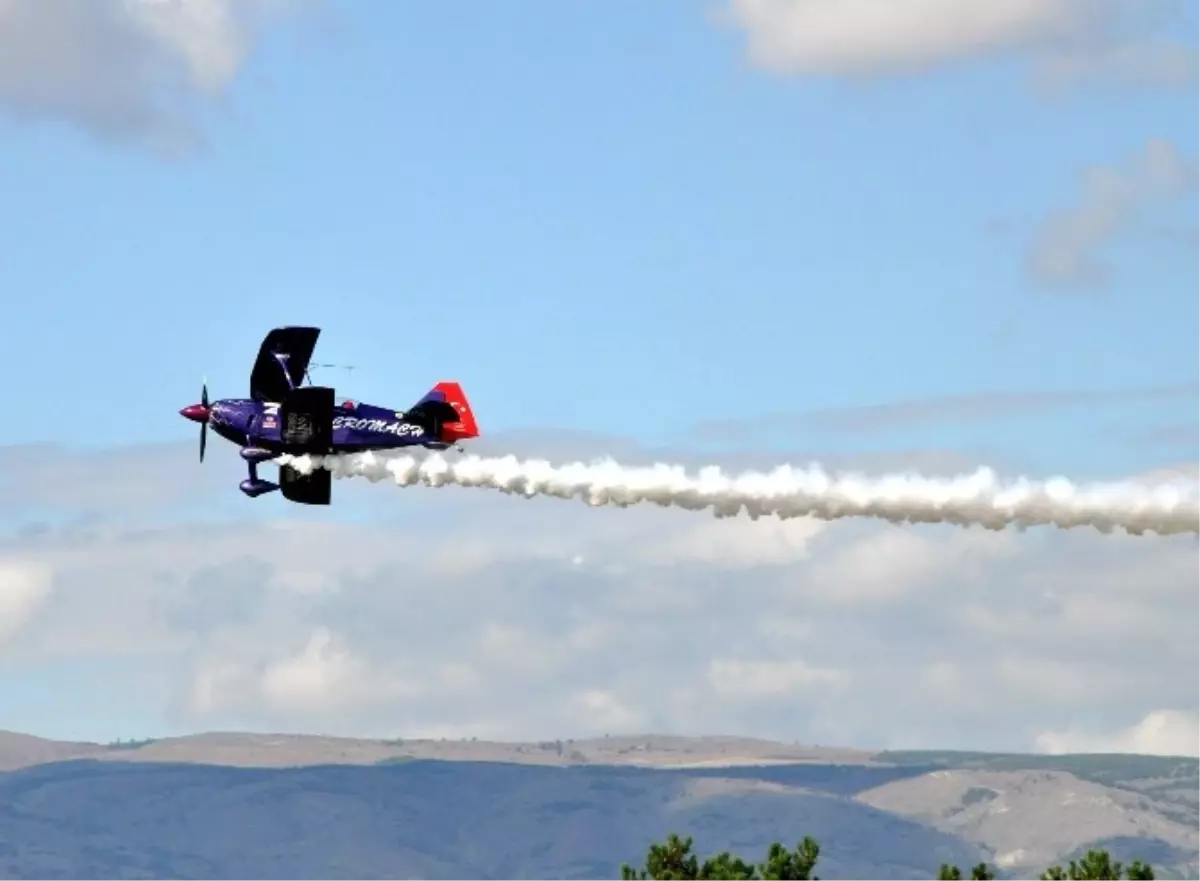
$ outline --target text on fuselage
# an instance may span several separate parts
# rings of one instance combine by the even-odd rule
[[[424,432],[424,428],[408,422],[345,416],[335,416],[331,427],[335,430],[343,428],[353,430],[390,434],[398,436],[421,436]]]

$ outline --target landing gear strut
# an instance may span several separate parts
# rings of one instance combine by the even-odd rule
[[[257,468],[260,463],[275,458],[277,454],[265,449],[250,447],[245,447],[239,452],[248,465],[248,479],[242,481],[239,485],[240,490],[250,498],[254,498],[279,489],[278,484],[259,478]]]

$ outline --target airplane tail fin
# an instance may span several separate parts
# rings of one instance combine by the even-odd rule
[[[441,422],[439,440],[445,443],[454,443],[461,440],[478,437],[479,433],[477,423],[472,409],[459,383],[446,381],[437,383],[412,409],[418,409],[427,404],[438,404],[447,405],[454,410],[455,418],[450,418],[448,410],[446,419]]]

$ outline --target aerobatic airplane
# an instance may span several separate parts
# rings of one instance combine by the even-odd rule
[[[199,460],[203,461],[209,425],[220,436],[241,447],[240,454],[248,464],[249,476],[239,487],[251,499],[278,489],[288,501],[322,506],[330,503],[332,474],[323,468],[306,475],[287,465],[279,465],[280,480],[278,484],[259,478],[258,465],[283,455],[351,453],[419,446],[440,451],[452,447],[461,451],[460,441],[479,436],[475,416],[458,382],[440,382],[406,412],[347,400],[337,403],[333,388],[303,384],[320,331],[317,327],[284,327],[271,330],[262,342],[250,376],[250,398],[209,401],[206,382],[202,387],[202,401],[179,410],[182,416],[201,425]]]

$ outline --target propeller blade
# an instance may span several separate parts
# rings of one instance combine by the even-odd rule
[[[204,407],[207,408],[209,404],[209,400],[208,396],[206,378],[202,380],[202,398],[201,402]]]
[[[204,461],[204,457],[206,446],[207,426],[207,422],[201,424],[199,459],[201,463]]]

